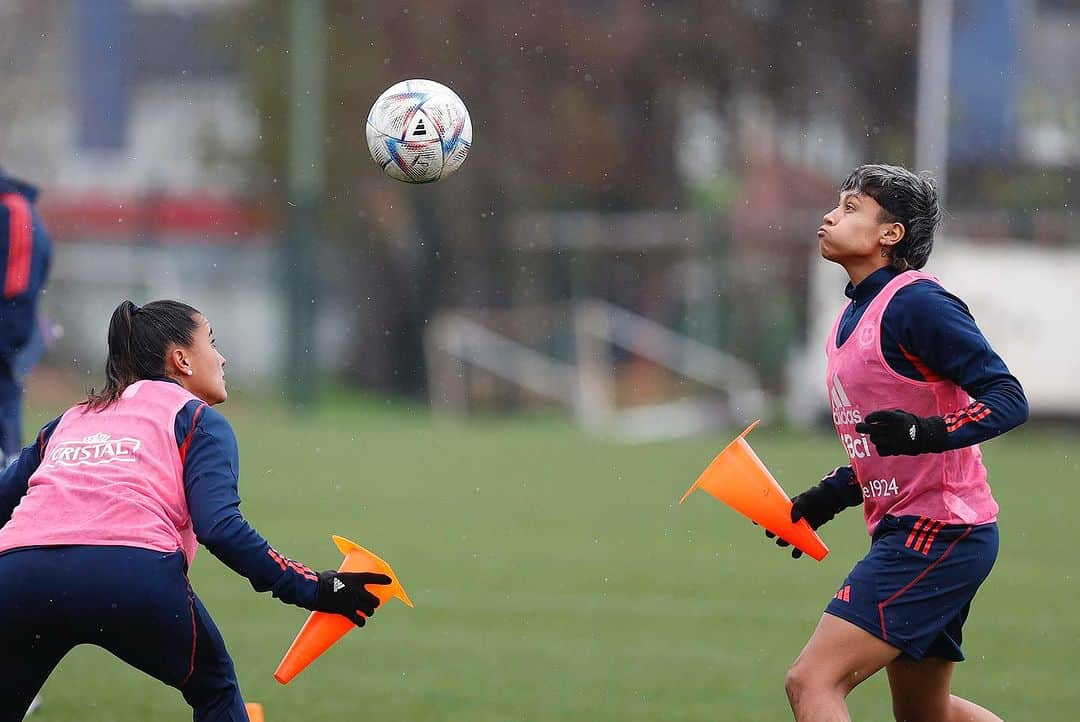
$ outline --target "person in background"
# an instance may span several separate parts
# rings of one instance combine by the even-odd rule
[[[26,375],[44,353],[47,337],[38,314],[38,300],[48,278],[52,253],[51,240],[35,208],[39,190],[8,175],[0,168],[0,266],[3,270],[0,297],[0,468],[22,448],[22,422],[23,384]]]

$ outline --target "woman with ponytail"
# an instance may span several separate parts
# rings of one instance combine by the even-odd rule
[[[141,306],[125,300],[115,310],[109,323],[105,386],[46,425],[0,477],[0,722],[18,722],[54,667],[75,645],[94,644],[181,692],[194,711],[195,722],[247,720],[233,665],[215,624],[189,584],[187,573],[199,544],[251,583],[254,589],[303,608],[342,614],[361,627],[379,602],[363,585],[390,583],[385,575],[313,571],[276,551],[248,523],[239,511],[237,441],[228,420],[212,407],[227,400],[223,355],[217,350],[209,321],[196,308],[166,299]]]

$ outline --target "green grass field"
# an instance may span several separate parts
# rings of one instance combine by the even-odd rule
[[[312,418],[298,422],[279,408],[237,404],[226,408],[241,440],[243,511],[279,550],[318,568],[337,567],[339,556],[328,538],[332,532],[352,537],[391,561],[417,606],[413,611],[396,602],[382,609],[367,629],[352,633],[287,687],[279,686],[270,675],[308,613],[259,594],[203,550],[195,564],[192,581],[229,643],[247,700],[264,703],[268,721],[385,719],[404,722],[609,721],[760,721],[790,719],[783,690],[784,674],[849,568],[865,551],[868,541],[857,510],[822,530],[833,551],[824,563],[792,560],[743,519],[700,492],[680,507],[675,502],[729,436],[627,447],[587,438],[560,420],[491,419],[459,424],[355,398],[330,404]],[[1080,616],[1076,615],[1078,527],[1072,512],[1080,506],[1080,437],[1024,430],[983,447],[1002,512],[1000,562],[974,604],[955,688],[1011,720],[1075,720],[1080,690],[1069,678],[1080,657]],[[190,719],[180,695],[93,648],[80,648],[67,657],[48,682],[39,721],[140,722]],[[766,428],[754,432],[750,442],[788,491],[794,494],[844,459],[834,436],[775,433]],[[857,720],[891,720],[885,679],[873,679],[855,691],[850,704]]]

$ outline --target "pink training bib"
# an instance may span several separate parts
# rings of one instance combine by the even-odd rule
[[[126,388],[119,400],[102,411],[89,411],[81,404],[65,412],[44,450],[43,461],[30,479],[28,491],[17,506],[10,521],[0,529],[0,551],[30,546],[75,545],[109,545],[130,546],[169,552],[183,550],[190,566],[197,549],[184,491],[182,450],[178,448],[174,427],[176,414],[195,397],[178,384],[165,381],[139,381]]]
[[[949,524],[984,524],[995,520],[999,508],[992,495],[978,445],[935,454],[879,457],[867,436],[857,433],[853,427],[873,411],[901,409],[919,416],[944,416],[968,406],[972,400],[965,391],[949,380],[919,381],[901,376],[888,365],[881,351],[880,329],[884,311],[898,290],[914,282],[938,279],[917,271],[906,271],[889,282],[871,302],[852,333],[838,349],[835,342],[843,312],[834,323],[826,344],[827,362],[826,380],[836,431],[850,459],[863,492],[866,523],[871,535],[885,514],[923,516]]]

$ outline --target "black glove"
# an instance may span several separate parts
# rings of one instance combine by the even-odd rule
[[[863,502],[861,488],[855,483],[855,475],[851,467],[840,467],[825,477],[815,486],[792,498],[791,521],[795,523],[804,518],[814,530],[832,520],[840,511]],[[766,537],[775,538],[777,546],[788,547],[789,543],[766,529]],[[799,559],[803,554],[802,550],[796,548],[791,551],[792,558]]]
[[[342,572],[332,570],[319,572],[315,599],[313,610],[343,615],[359,627],[364,626],[366,617],[372,616],[380,603],[379,599],[365,588],[366,584],[388,585],[392,582],[391,578],[383,574],[371,573]]]
[[[864,422],[856,423],[855,430],[859,433],[868,434],[880,456],[911,455],[940,452],[946,449],[947,435],[946,424],[941,416],[919,417],[901,410],[888,410],[869,413]]]

